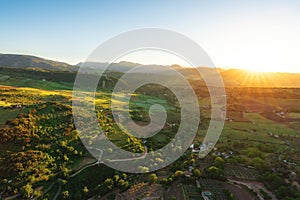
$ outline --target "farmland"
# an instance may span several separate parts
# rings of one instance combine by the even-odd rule
[[[227,88],[227,112],[226,121],[220,139],[215,148],[205,159],[200,159],[189,148],[181,158],[165,168],[154,173],[157,179],[149,175],[138,176],[134,174],[119,172],[99,163],[84,147],[73,123],[72,108],[72,91],[69,83],[62,83],[50,81],[34,81],[11,78],[7,80],[2,80],[0,99],[1,166],[0,170],[2,195],[7,197],[16,195],[18,199],[36,197],[47,199],[81,199],[104,196],[108,199],[118,197],[128,197],[134,195],[134,190],[137,197],[154,197],[158,195],[173,198],[197,199],[201,198],[201,191],[211,191],[214,199],[229,199],[235,195],[250,196],[255,199],[257,195],[263,195],[261,191],[253,192],[244,185],[240,190],[226,182],[227,179],[239,181],[255,181],[267,185],[275,180],[279,183],[273,184],[265,190],[281,198],[288,196],[297,198],[298,193],[291,186],[299,182],[299,133],[299,111],[293,108],[298,105],[299,91],[295,89],[280,89],[280,93],[286,97],[286,101],[277,100],[274,96],[278,89],[247,89],[248,93],[239,89]],[[97,91],[95,95],[95,100],[85,99],[94,103],[100,126],[105,130],[109,140],[122,149],[133,152],[144,152],[146,146],[150,152],[164,146],[172,140],[178,128],[180,121],[180,110],[174,94],[166,89],[155,86],[150,84],[146,89],[142,87],[131,96],[128,107],[124,101],[128,98],[127,93],[116,93],[113,100],[110,88]],[[138,124],[144,126],[150,122],[149,113],[150,107],[155,104],[163,105],[167,113],[167,123],[159,133],[145,141],[123,131],[112,118],[111,104],[118,113],[128,111],[132,119]],[[211,111],[209,98],[205,92],[205,88],[196,88],[201,110],[201,123],[194,142],[195,148],[200,145],[207,129]],[[289,176],[289,180],[284,180],[285,174],[295,174]],[[141,194],[136,189],[142,185]],[[252,98],[258,92],[260,97]],[[27,84],[31,87],[21,87]],[[4,172],[11,170],[9,174]]]

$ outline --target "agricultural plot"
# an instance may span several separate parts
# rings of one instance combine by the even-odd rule
[[[246,167],[234,165],[225,165],[225,175],[229,178],[231,178],[241,180],[249,180],[253,181],[258,179],[259,174],[258,173],[255,169],[250,169]]]
[[[257,125],[257,127],[261,128],[267,132],[269,134],[281,136],[293,136],[297,135],[296,131],[288,127],[284,124],[272,121],[264,117],[257,113],[246,113],[244,117],[251,121]]]
[[[202,199],[201,193],[200,193],[198,188],[194,185],[184,185],[184,191],[186,195],[186,198],[189,200],[195,200]]]
[[[131,188],[130,189],[118,195],[117,194],[116,200],[122,200],[141,199],[148,199],[146,198],[153,199],[160,199],[163,194],[163,189],[161,185],[155,184],[146,184],[144,182],[131,186]]]
[[[151,96],[136,94],[132,94],[131,97],[129,105],[130,106],[129,108],[127,103],[126,105],[126,100],[128,97],[126,93],[118,93],[114,94],[114,98],[113,99],[110,93],[99,92],[96,96],[95,103],[95,104],[103,107],[107,109],[110,109],[111,103],[113,103],[115,107],[113,109],[117,111],[119,110],[122,111],[127,111],[131,107],[139,107],[144,109],[145,110],[149,110],[150,107],[155,104],[159,104],[161,105],[168,111],[174,110],[174,107],[168,104],[168,102],[164,99]]]
[[[0,81],[0,85],[14,86],[17,87],[28,87],[40,89],[51,90],[72,90],[73,88],[73,83],[59,83],[55,82],[38,80],[28,79],[10,78],[11,79],[1,80]]]
[[[126,123],[126,118],[122,115],[122,111],[127,111],[129,110],[131,117],[137,125],[144,126],[148,124],[150,120],[148,111],[151,106],[157,104],[162,105],[167,112],[167,122],[161,131],[154,136],[147,139],[147,147],[154,149],[158,149],[164,146],[174,137],[174,132],[175,134],[177,129],[174,125],[180,118],[180,112],[175,110],[175,106],[171,105],[167,100],[167,99],[151,96],[139,94],[133,94],[130,99],[128,107],[126,100],[129,96],[125,93],[118,93],[114,94],[114,97],[111,101],[111,93],[99,92],[96,95],[95,105],[98,107],[97,110],[105,110],[104,113],[111,119],[111,109],[120,113],[119,116],[122,121]],[[127,141],[129,137],[121,134],[113,134],[108,137],[113,142],[118,146],[124,149],[128,149],[130,145],[128,142],[125,146],[123,140]],[[115,127],[113,128],[118,129],[118,125],[114,124],[109,125]],[[126,126],[131,127],[130,122]],[[111,107],[112,102],[114,106],[112,109]],[[134,143],[140,142],[139,140]]]
[[[284,141],[276,139],[277,138],[272,137],[268,134],[267,130],[259,125],[248,122],[231,122],[229,123],[225,123],[220,139],[221,141],[232,140],[243,140],[247,141],[247,140],[251,141],[264,142],[268,142],[280,144],[284,144]]]
[[[298,113],[300,107],[300,103],[298,97],[299,94],[295,94],[297,93],[293,94],[295,95],[294,97],[292,96],[289,98],[283,97],[285,98],[271,97],[263,97],[257,98],[257,101],[264,102],[267,104],[273,105],[278,107],[281,110],[297,111]]]
[[[225,190],[222,184],[222,182],[218,181],[219,180],[205,178],[201,178],[199,181],[201,186],[201,190],[204,191],[210,191],[212,194],[213,199],[218,200],[226,200],[227,198],[225,192]]]

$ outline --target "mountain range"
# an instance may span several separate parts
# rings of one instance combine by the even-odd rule
[[[230,69],[226,70],[217,68],[217,72],[215,69],[205,67],[201,67],[201,70],[207,72],[220,73],[226,86],[231,87],[300,87],[300,74],[298,73],[265,72],[252,72],[242,69]],[[76,65],[71,65],[67,63],[50,60],[34,56],[28,55],[4,54],[0,54],[0,76],[1,74],[1,68],[11,68],[16,69],[16,68],[32,70],[47,71],[55,71],[76,72],[81,65],[90,71],[105,70],[109,63],[87,62],[83,62]],[[142,64],[124,61],[117,63],[112,63],[108,68],[110,71],[127,72],[137,66],[141,66]],[[178,65],[169,66],[176,70],[190,79],[197,80],[203,80],[195,68],[190,68],[182,67]],[[168,75],[169,72],[164,65],[147,65],[141,73],[151,73],[152,69],[159,70],[161,75]]]

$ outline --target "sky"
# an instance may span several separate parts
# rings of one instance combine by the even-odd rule
[[[24,1],[8,0],[0,0],[0,53],[28,54],[75,64],[86,59],[93,50],[103,42],[123,32],[139,28],[152,27],[173,30],[187,36],[199,44],[209,55],[217,67],[226,68],[244,68],[249,70],[264,71],[300,72],[300,61],[299,57],[300,47],[300,1],[293,0],[279,1],[261,1],[257,0],[249,1],[215,1],[186,1],[170,0],[160,1],[156,0],[146,1],[129,0],[125,1],[88,1],[54,0],[50,1],[28,0]],[[164,60],[157,56],[159,64],[170,64],[177,61],[168,58]],[[142,57],[132,56],[133,61],[143,62]],[[145,59],[144,63],[150,62]]]

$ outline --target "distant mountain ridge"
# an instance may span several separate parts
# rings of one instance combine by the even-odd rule
[[[104,70],[108,67],[109,70],[113,71],[126,72],[133,68],[142,65],[138,63],[134,63],[125,61],[122,61],[118,63],[114,63],[110,64],[105,62],[81,62],[76,65],[79,67],[86,67],[91,69]]]
[[[217,68],[217,70],[206,67],[201,67],[200,70],[208,73],[220,73],[223,79],[224,83],[228,87],[296,87],[300,88],[300,73],[263,72],[255,73],[242,69],[228,69],[228,70]],[[65,63],[28,55],[4,54],[0,54],[0,68],[22,68],[35,70],[56,71],[60,71],[75,72],[82,66],[86,67],[86,71],[90,71],[92,73],[106,69],[109,63],[87,62],[78,63],[77,65],[72,65]],[[172,65],[171,67],[190,79],[203,82],[203,79],[199,75],[197,69],[193,68],[186,68],[179,65]],[[122,62],[110,64],[108,70],[120,72],[124,73],[142,64],[124,61],[120,61]],[[154,69],[159,71],[159,75],[169,75],[168,72],[163,65],[148,65],[141,73],[152,73]]]
[[[128,72],[134,68],[140,66],[145,66],[147,67],[142,70],[143,73],[152,73],[154,70],[153,70],[154,68],[157,73],[158,72],[162,73],[167,72],[166,65],[150,64],[145,65],[145,64],[136,63],[125,61],[121,61],[117,63],[110,63],[112,64],[107,63],[95,62],[81,62],[77,64],[77,66],[82,67],[86,67],[91,69],[104,70],[114,71],[123,72],[123,73]],[[168,66],[174,68],[173,64],[172,66]],[[181,67],[179,68],[184,68],[182,67]]]
[[[28,55],[7,54],[0,54],[0,67],[15,68],[21,68],[40,69],[52,71],[77,71],[79,67],[62,62],[55,61],[42,58],[34,56]]]

